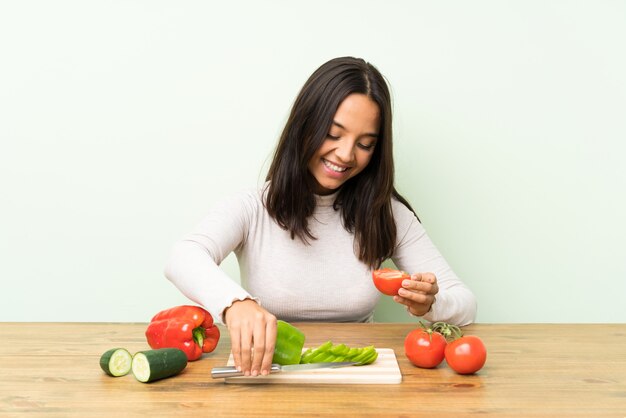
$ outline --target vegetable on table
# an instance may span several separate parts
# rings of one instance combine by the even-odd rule
[[[415,366],[423,368],[433,368],[440,364],[444,358],[449,366],[456,372],[460,374],[471,374],[480,370],[486,362],[486,347],[479,337],[470,335],[464,336],[460,328],[444,322],[436,322],[428,328],[420,321],[420,328],[410,331],[405,340],[405,353],[407,357]]]
[[[137,380],[144,383],[149,383],[161,379],[173,376],[181,372],[187,365],[187,354],[178,348],[163,348],[161,349],[142,351],[135,354],[132,360],[132,372]]]
[[[301,357],[305,339],[304,334],[296,327],[282,320],[277,320],[277,333],[273,358],[272,362],[282,365],[299,364]]]
[[[330,340],[316,348],[310,348],[303,352],[305,337],[303,333],[299,329],[285,321],[277,320],[277,334],[273,359],[272,362],[282,365],[325,362],[356,362],[360,365],[370,364],[376,360],[378,353],[373,346],[359,348],[349,347],[344,344],[333,345]]]
[[[214,323],[211,314],[203,308],[197,306],[183,305],[164,310],[156,314],[152,319],[145,333],[149,346],[154,349],[167,348],[177,348],[183,351],[190,362],[199,359],[203,353],[211,353],[216,347],[220,337],[220,330]]]
[[[449,341],[445,349],[445,359],[449,366],[456,372],[460,374],[473,374],[480,370],[484,365],[486,361],[487,353],[485,345],[479,337],[471,335],[465,336],[458,327],[442,322],[437,322],[431,327],[444,335]]]
[[[487,355],[485,346],[481,339],[476,336],[468,335],[455,340],[448,344],[445,351],[445,357],[448,364],[454,371],[460,374],[473,374],[480,370],[485,364]]]
[[[436,368],[444,359],[447,342],[445,337],[439,332],[435,331],[431,328],[428,328],[420,321],[420,328],[415,329],[408,333],[405,339],[405,353],[410,362],[414,365],[421,368]]]
[[[359,366],[373,363],[378,358],[378,353],[373,345],[365,347],[349,347],[344,344],[333,345],[332,341],[328,341],[316,348],[309,348],[302,354],[301,363],[339,362],[356,362]]]
[[[125,348],[114,348],[105,352],[100,359],[100,366],[107,375],[115,377],[123,376],[129,373],[131,369],[132,357],[130,353]]]
[[[384,269],[373,270],[372,276],[375,287],[382,293],[390,296],[394,296],[398,295],[398,292],[402,285],[403,280],[410,279],[410,275],[406,272],[389,268],[382,268]]]

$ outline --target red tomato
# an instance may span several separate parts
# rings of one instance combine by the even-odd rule
[[[487,352],[485,346],[480,338],[473,336],[464,336],[449,343],[445,349],[445,357],[448,364],[453,370],[460,374],[471,374],[476,372],[482,368],[486,361]]]
[[[398,290],[402,287],[402,281],[406,279],[410,279],[410,275],[403,271],[387,268],[376,270],[372,274],[374,284],[378,290],[384,294],[391,296],[394,296],[398,294]]]
[[[438,332],[419,328],[410,332],[405,339],[405,353],[408,359],[416,366],[422,368],[433,368],[439,365],[443,360],[446,347],[446,339]]]

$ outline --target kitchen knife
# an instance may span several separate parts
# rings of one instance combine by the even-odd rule
[[[324,363],[313,363],[289,365],[282,366],[278,364],[272,364],[271,366],[270,373],[285,372],[292,372],[328,368],[336,368],[356,365],[358,362],[328,362]],[[239,371],[233,366],[229,366],[225,367],[217,367],[211,369],[211,378],[222,378],[244,376],[244,373]]]

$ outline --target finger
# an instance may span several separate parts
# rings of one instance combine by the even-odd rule
[[[241,371],[241,346],[240,331],[238,327],[236,328],[233,327],[229,329],[230,333],[231,341],[231,351],[233,356],[234,364],[238,371]]]
[[[271,367],[275,346],[277,331],[276,318],[272,316],[267,322],[265,334],[265,351],[261,368],[261,373],[265,375],[269,374]]]
[[[408,311],[412,314],[415,315],[420,316],[424,314],[427,310],[425,306],[417,304],[409,299],[404,298],[399,296],[394,296],[394,301],[406,306]]]
[[[417,303],[409,299],[398,296],[394,296],[394,301],[406,306],[410,313],[417,316],[421,316],[425,314],[429,311],[430,307],[434,301],[434,296],[420,295],[425,298],[425,303]]]
[[[396,296],[394,297],[394,301],[404,305],[411,308],[422,309],[426,307],[429,307],[433,299],[433,296],[431,296],[420,294],[416,294],[415,297],[421,301],[414,300],[411,296],[411,298]]]
[[[422,273],[421,277],[421,281],[424,282],[426,282],[432,284],[436,283],[436,276],[432,273]]]
[[[434,292],[433,287],[437,282],[436,276],[432,273],[416,273],[411,276],[411,280],[407,280],[403,281],[403,287],[409,289],[430,294],[434,294],[438,292],[438,286]]]
[[[266,323],[260,317],[260,320],[257,320],[254,326],[253,337],[252,362],[251,360],[251,375],[256,376],[260,373],[261,365],[265,351],[266,335],[265,337]]]
[[[430,293],[430,294],[434,295],[438,294],[439,288],[437,283],[434,283],[432,287],[432,289]]]
[[[439,289],[436,276],[432,273],[426,273],[422,275],[422,282],[426,282],[426,283],[430,284],[430,288],[426,293],[430,295],[435,295],[438,293]]]
[[[422,305],[429,304],[433,296],[425,293],[420,292],[416,292],[401,288],[397,294],[404,299],[408,300],[410,304],[420,304]]]
[[[251,357],[252,337],[252,333],[249,327],[244,325],[241,330],[241,371],[243,371],[245,376],[249,376],[251,367]]]
[[[393,299],[396,302],[400,304],[404,305],[408,307],[411,305],[411,301],[400,296],[394,296]]]
[[[432,290],[433,284],[427,282],[411,280],[404,280],[402,283],[402,288],[416,292],[426,293],[430,293]]]

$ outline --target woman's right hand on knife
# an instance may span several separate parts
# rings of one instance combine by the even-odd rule
[[[248,299],[241,301],[235,301],[224,313],[224,321],[229,331],[231,339],[231,346],[235,367],[246,376],[266,375],[270,373],[276,338],[277,322],[276,317],[264,309],[254,300]]]

